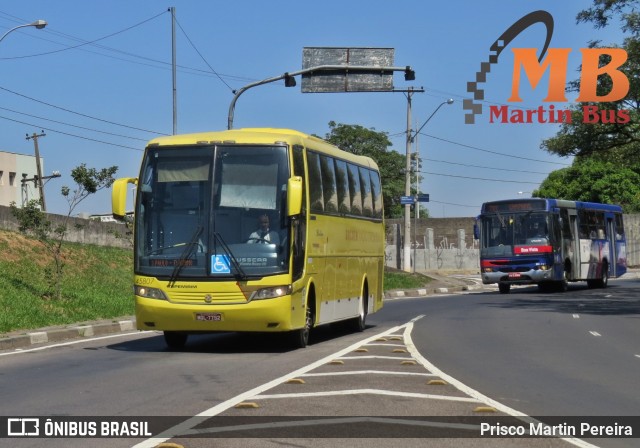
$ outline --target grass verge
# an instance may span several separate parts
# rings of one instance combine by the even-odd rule
[[[18,330],[36,328],[130,315],[134,314],[134,306],[131,286],[132,282],[132,251],[124,249],[71,243],[64,244],[64,255],[66,266],[62,286],[62,299],[42,299],[47,287],[44,274],[48,259],[44,253],[40,243],[15,232],[0,230],[0,273],[0,310],[0,334]]]
[[[0,299],[0,337],[9,332],[133,315],[135,311],[132,292],[132,273],[133,259],[131,250],[117,248],[69,243],[64,243],[64,254],[66,265],[62,288],[63,299],[43,299],[47,286],[44,272],[48,261],[40,243],[15,232],[0,230]],[[434,279],[424,275],[408,273],[385,267],[384,290],[422,288]]]
[[[384,290],[386,291],[400,289],[414,289],[423,288],[433,281],[431,277],[418,273],[408,273],[397,269],[385,268],[384,279]]]

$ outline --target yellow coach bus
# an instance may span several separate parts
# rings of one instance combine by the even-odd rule
[[[381,184],[377,165],[372,159],[347,153],[318,138],[288,129],[239,129],[228,131],[171,136],[154,139],[146,147],[139,177],[117,179],[112,188],[113,216],[124,218],[128,184],[137,184],[134,217],[134,287],[137,329],[163,331],[167,345],[174,350],[183,347],[190,333],[223,332],[288,332],[295,347],[306,347],[312,327],[347,320],[358,331],[364,330],[366,316],[383,306],[384,229]]]

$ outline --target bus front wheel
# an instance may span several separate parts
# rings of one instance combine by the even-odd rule
[[[502,294],[507,294],[511,291],[510,290],[511,285],[507,283],[499,283],[498,286],[499,288],[499,292]]]
[[[310,332],[313,325],[314,320],[313,303],[307,302],[305,314],[305,322],[303,327],[297,330],[292,331],[290,335],[292,344],[294,348],[304,348],[308,345]]]

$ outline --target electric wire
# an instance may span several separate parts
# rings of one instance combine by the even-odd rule
[[[14,113],[51,122],[81,129],[113,136],[146,142],[148,140],[141,138],[123,135],[105,131],[95,129],[72,124],[43,117],[26,113],[3,107],[0,107],[0,109]]]
[[[186,38],[189,43],[199,56],[202,60],[209,68],[228,89],[232,92],[234,90],[218,73],[208,62],[192,41],[182,26],[176,18],[175,20],[178,26]]]
[[[164,11],[159,14],[136,24],[128,27],[124,29],[90,41],[86,41],[82,42],[77,45],[69,46],[61,49],[29,55],[16,56],[0,58],[0,60],[5,60],[22,59],[54,54],[92,44],[123,33],[137,27],[142,25],[150,21],[155,19],[161,15],[167,13]]]
[[[37,125],[18,120],[3,116],[0,116],[0,119],[2,119],[33,127],[68,136],[94,142],[127,149],[130,149],[138,151],[142,151],[143,149],[110,142],[108,142],[88,137],[74,134],[70,133],[47,127]]]
[[[13,91],[4,87],[0,86],[0,90],[4,91],[41,104],[73,114],[80,116],[109,124],[127,128],[130,129],[149,133],[159,135],[169,135],[169,134],[157,131],[149,130],[127,125],[99,118],[65,108],[51,104],[41,100],[28,96],[24,94]]]

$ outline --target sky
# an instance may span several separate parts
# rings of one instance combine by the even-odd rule
[[[559,123],[490,123],[489,105],[507,105],[512,108],[538,109],[548,89],[544,77],[535,90],[525,79],[520,86],[521,103],[509,102],[513,76],[512,48],[543,48],[545,27],[536,23],[518,35],[492,65],[484,85],[483,113],[476,115],[474,124],[465,124],[464,98],[470,98],[466,83],[474,81],[495,40],[520,18],[536,10],[549,11],[555,22],[550,47],[570,49],[567,81],[579,78],[580,52],[593,39],[609,44],[622,42],[617,26],[596,30],[591,24],[576,24],[576,13],[592,5],[590,1],[541,0],[431,1],[325,0],[321,2],[176,0],[164,3],[153,0],[90,2],[79,0],[3,0],[0,4],[0,36],[16,26],[43,19],[49,24],[41,31],[31,26],[11,32],[0,44],[0,151],[34,155],[34,143],[25,136],[44,131],[46,136],[38,139],[44,177],[58,170],[62,176],[45,183],[47,211],[66,215],[69,206],[60,192],[63,186],[75,187],[69,173],[82,162],[90,168],[118,167],[117,177],[137,177],[146,140],[173,132],[172,47],[171,6],[176,11],[177,131],[181,133],[225,130],[233,91],[254,82],[302,69],[302,55],[304,47],[343,47],[394,48],[394,67],[412,66],[417,79],[405,82],[402,71],[393,75],[393,90],[424,89],[412,95],[411,126],[414,131],[426,122],[413,148],[423,161],[420,192],[430,194],[430,202],[425,204],[431,217],[475,217],[484,201],[530,196],[550,172],[571,165],[571,159],[555,157],[540,149],[541,141],[558,133]],[[388,134],[394,150],[406,155],[408,101],[406,92],[334,93],[302,93],[299,86],[287,89],[282,81],[252,88],[237,99],[233,127],[280,127],[326,136],[329,122],[358,125]],[[74,212],[111,213],[110,191],[101,191],[82,202]],[[557,110],[571,106],[572,95],[566,103],[554,103]],[[439,107],[451,97],[455,103]]]

